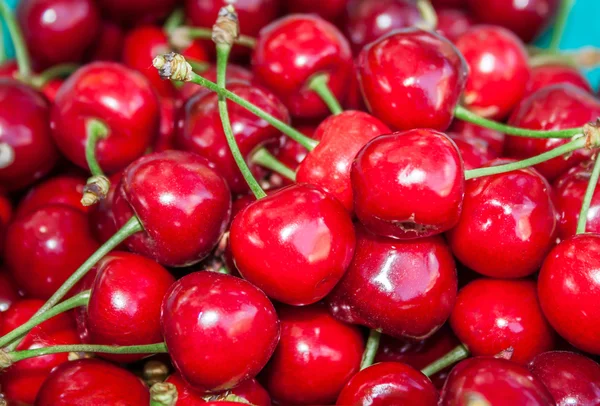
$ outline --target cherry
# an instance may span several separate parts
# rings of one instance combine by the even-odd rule
[[[593,354],[600,354],[600,343],[597,339],[600,333],[600,313],[596,304],[597,295],[600,294],[600,282],[596,276],[600,265],[600,234],[583,234],[566,239],[556,246],[548,255],[541,269],[538,280],[538,292],[541,306],[544,314],[554,329],[571,344],[580,349]]]
[[[362,50],[358,57],[357,65],[362,92],[370,111],[391,127],[398,130],[407,130],[417,128],[430,128],[443,131],[450,125],[456,105],[465,86],[468,68],[462,56],[448,40],[438,34],[417,29],[406,29],[389,34],[371,43]]]
[[[96,39],[100,32],[101,24],[100,13],[93,0],[25,0],[20,2],[16,12],[26,43],[31,55],[38,66],[43,68],[66,62],[76,62],[82,59],[85,51]]]
[[[18,65],[16,59],[11,59],[13,60],[6,61],[1,64],[0,65],[0,78],[16,79],[15,78],[19,71]]]
[[[27,194],[20,202],[16,212],[16,218],[36,211],[44,206],[51,204],[63,204],[86,213],[88,212],[88,208],[82,205],[80,201],[83,193],[83,189],[86,183],[86,179],[79,175],[61,175],[50,178],[42,182],[31,188]]]
[[[230,229],[230,240],[233,257],[239,272],[247,279],[265,292],[271,298],[287,304],[302,305],[314,303],[326,296],[340,279],[350,264],[354,250],[355,240],[354,228],[349,214],[339,202],[332,196],[311,185],[299,184],[281,189],[270,195],[251,204],[235,216]]]
[[[485,141],[474,139],[470,139],[461,135],[449,133],[450,138],[454,141],[460,153],[461,158],[462,158],[465,170],[469,170],[479,168],[483,166],[490,161],[498,157]]]
[[[330,310],[335,317],[345,322],[361,324],[391,336],[423,339],[433,334],[448,318],[454,304],[457,288],[456,268],[450,251],[441,237],[435,237],[410,241],[400,241],[372,235],[361,227],[357,229],[357,241],[354,258],[346,273],[327,300]]]
[[[101,200],[95,205],[91,206],[88,214],[89,226],[96,240],[100,243],[104,243],[117,232],[113,210],[113,204],[116,187],[119,183],[122,175],[121,173],[116,173],[109,178],[111,185],[106,198]],[[124,245],[120,248],[124,249]]]
[[[276,350],[264,373],[264,380],[267,389],[273,398],[281,404],[303,404],[308,405],[333,403],[348,380],[359,370],[364,344],[360,330],[356,327],[342,323],[333,318],[321,304],[307,307],[294,307],[282,306],[278,311],[281,322],[281,338]]]
[[[124,24],[147,23],[155,22],[164,18],[175,8],[178,0],[130,0],[126,1],[118,0],[96,0],[97,4],[112,21],[116,21]]]
[[[459,9],[465,8],[467,4],[467,0],[431,0],[431,3],[436,7],[451,7]]]
[[[329,117],[319,125],[312,138],[317,139],[321,142],[307,155],[298,168],[296,179],[297,183],[308,183],[316,185],[327,191],[337,198],[348,210],[352,211],[354,207],[350,176],[352,163],[356,155],[363,146],[377,136],[391,132],[388,127],[379,120],[369,114],[357,111],[346,111],[340,114]]]
[[[453,227],[459,221],[465,184],[463,172],[463,165],[458,149],[448,136],[435,130],[417,129],[377,137],[364,146],[357,155],[352,167],[351,175],[356,215],[359,219],[370,231],[380,235],[402,239],[420,238],[439,234]]]
[[[96,147],[96,156],[101,168],[105,171],[111,173],[122,169],[145,152],[159,130],[159,107],[157,98],[149,83],[142,75],[119,64],[108,62],[97,62],[86,65],[70,76],[58,92],[52,111],[52,125],[54,139],[65,156],[80,167],[87,170],[88,166],[85,155],[85,149],[87,138],[86,125],[88,120],[95,119],[104,123],[109,129],[108,137],[99,141]]]
[[[348,42],[334,25],[316,16],[308,15],[290,15],[274,22],[261,30],[252,59],[253,72],[258,82],[262,83],[274,92],[288,108],[292,116],[303,118],[316,118],[326,115],[329,111],[327,106],[315,91],[309,88],[309,80],[317,74],[326,74],[328,78],[328,87],[338,100],[343,101],[352,72],[352,56]]]
[[[30,296],[42,299],[48,299],[76,269],[98,248],[98,244],[94,239],[89,229],[86,215],[81,211],[65,205],[48,205],[16,219],[9,227],[6,235],[5,258],[8,268],[20,287]]]
[[[9,272],[0,265],[0,312],[3,312],[10,308],[12,304],[20,298],[19,290],[13,278]],[[1,321],[1,315],[0,318]]]
[[[108,362],[96,359],[81,359],[62,364],[54,370],[42,386],[36,399],[35,406],[68,406],[111,405],[146,406],[150,403],[149,390],[140,379],[130,372]]]
[[[464,94],[462,99],[465,107],[481,116],[499,120],[504,119],[524,95],[530,76],[527,51],[519,38],[509,31],[501,27],[493,26],[476,26],[470,29],[456,40],[456,46],[464,57],[469,67],[469,73]]]
[[[498,131],[478,126],[469,122],[458,120],[454,120],[450,129],[454,133],[458,134],[463,138],[471,142],[475,142],[479,144],[483,141],[487,144],[490,150],[494,152],[497,156],[501,156],[504,150],[505,138],[506,138],[504,134]]]
[[[554,243],[556,228],[556,213],[550,194],[551,189],[546,180],[533,169],[528,168],[469,180],[466,184],[462,215],[457,225],[447,233],[448,241],[455,256],[467,267],[483,275],[500,278],[517,278],[532,274],[537,270]],[[507,160],[494,160],[485,166],[492,166],[511,162]]]
[[[439,405],[444,406],[482,402],[492,405],[524,405],[551,406],[555,404],[550,394],[542,382],[529,372],[525,367],[507,360],[484,356],[464,360],[453,368],[441,393]]]
[[[494,355],[511,346],[514,351],[510,360],[523,365],[542,352],[553,349],[555,344],[555,334],[544,317],[538,302],[536,283],[532,281],[516,280],[478,279],[468,284],[460,290],[450,319],[450,323],[455,334],[474,356],[485,355]]]
[[[3,256],[4,244],[4,235],[7,227],[11,220],[13,216],[13,212],[12,203],[9,198],[5,196],[0,192],[0,260]]]
[[[161,152],[175,149],[175,136],[177,129],[176,127],[180,113],[180,109],[178,107],[175,100],[170,98],[162,98],[160,101],[160,108],[161,114],[159,135],[154,141],[152,150],[155,152]]]
[[[308,153],[307,149],[297,142],[286,136],[281,136],[280,143],[277,147],[271,146],[269,149],[277,159],[289,168],[297,172],[298,167],[306,157]],[[297,130],[308,137],[318,141],[318,137],[323,133],[316,134],[317,127],[307,124],[296,127]]]
[[[135,234],[125,241],[128,249],[168,266],[186,266],[199,262],[215,247],[229,222],[231,206],[231,197],[225,180],[213,170],[209,166],[205,159],[194,154],[177,151],[167,151],[148,155],[138,159],[126,168],[114,196],[113,211],[117,227],[121,227],[135,214],[144,227],[145,232]]]
[[[382,362],[362,370],[352,377],[340,394],[337,400],[336,405],[365,405],[382,406],[394,404],[398,405],[403,404],[408,405],[412,404],[436,406],[438,399],[437,391],[429,379],[419,371],[405,364],[393,362]]]
[[[43,96],[29,87],[9,79],[0,79],[0,103],[3,107],[0,113],[0,182],[4,188],[10,191],[23,188],[46,175],[54,166],[58,158],[58,154],[50,135],[49,116],[49,104]]]
[[[287,14],[297,13],[316,14],[322,18],[332,22],[337,22],[345,16],[347,4],[352,0],[330,0],[326,2],[320,3],[310,0],[289,0],[283,3],[286,7]]]
[[[538,355],[529,363],[528,368],[548,389],[558,406],[564,406],[576,404],[594,404],[600,396],[600,365],[585,356],[571,352],[563,351],[550,351]]]
[[[567,84],[560,84],[544,88],[525,98],[513,112],[509,120],[509,124],[524,128],[546,130],[555,130],[579,127],[591,121],[595,121],[600,114],[600,103],[594,96],[583,90]],[[514,137],[507,137],[505,152],[508,156],[518,159],[522,159],[537,155],[559,146],[568,142],[568,139],[549,139]],[[591,152],[586,149],[582,149],[572,153],[567,159],[560,157],[534,166],[539,172],[551,181],[578,163],[589,158]]]
[[[54,102],[56,98],[56,96],[60,88],[63,84],[65,80],[59,79],[55,79],[48,81],[40,90],[46,97],[50,102]]]
[[[594,93],[588,81],[582,73],[577,68],[566,65],[554,64],[549,64],[533,67],[531,70],[531,76],[527,86],[526,95],[532,94],[538,90],[552,85],[564,83],[578,87],[590,93]]]
[[[274,307],[261,291],[243,279],[214,272],[195,272],[184,277],[171,286],[163,301],[161,321],[164,338],[174,365],[185,381],[198,391],[220,391],[232,388],[247,379],[253,378],[265,365],[275,350],[279,336],[279,323]]]
[[[85,59],[91,61],[107,61],[118,62],[121,58],[121,51],[123,47],[125,34],[122,28],[110,21],[103,21],[98,36],[96,37],[93,45],[89,47],[86,53]]]
[[[436,31],[453,42],[454,42],[462,35],[470,29],[475,23],[471,15],[464,10],[453,8],[444,8],[436,9],[438,22],[436,29]]]

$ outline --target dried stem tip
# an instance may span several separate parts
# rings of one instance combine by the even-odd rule
[[[238,16],[233,6],[229,5],[220,9],[216,22],[213,26],[212,38],[216,45],[225,44],[232,46],[234,42],[239,36],[240,33]]]
[[[105,199],[109,191],[110,187],[110,180],[105,176],[101,175],[97,175],[89,178],[83,190],[83,196],[81,202],[83,206],[90,206],[97,203],[101,200]]]
[[[176,404],[178,395],[176,387],[172,383],[160,382],[153,385],[150,389],[150,394],[153,401],[162,405],[167,406],[171,406]]]
[[[189,27],[182,26],[176,28],[171,32],[169,40],[170,44],[174,49],[179,50],[184,50],[190,46],[191,46],[193,42],[190,37],[190,32]]]
[[[2,350],[0,350],[0,371],[5,369],[9,367],[13,364],[13,361],[10,356],[6,351]]]
[[[586,148],[592,150],[600,147],[600,119],[597,119],[596,122],[592,122],[584,125],[583,128],[583,133],[586,138]]]
[[[158,71],[161,78],[180,81],[191,81],[191,75],[193,71],[191,66],[182,55],[172,52],[172,53],[156,56],[153,61],[153,65]]]

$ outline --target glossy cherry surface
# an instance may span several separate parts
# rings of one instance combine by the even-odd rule
[[[469,170],[482,167],[483,166],[498,156],[489,146],[485,141],[481,141],[474,139],[469,139],[458,134],[449,133],[448,135],[456,145],[460,153],[461,158],[462,158],[465,170]]]
[[[143,226],[145,231],[134,235],[125,241],[129,249],[167,266],[182,266],[191,265],[203,259],[216,245],[229,222],[231,206],[231,196],[225,180],[210,167],[205,159],[195,154],[177,151],[165,151],[144,156],[127,167],[117,188],[113,202],[113,210],[117,227],[122,227],[135,213]]]
[[[461,212],[465,185],[462,160],[456,146],[446,134],[423,128],[377,137],[364,146],[357,155],[352,166],[351,176],[356,216],[373,233],[400,239],[410,239],[431,236],[441,233],[453,227],[458,222]]]
[[[455,256],[465,265],[476,272],[490,277],[507,278],[517,278],[532,274],[539,268],[546,255],[553,246],[556,233],[556,212],[551,197],[551,188],[545,179],[534,170],[529,168],[516,171],[473,179],[466,182],[465,194],[462,215],[457,225],[447,233],[448,241]],[[488,166],[512,162],[509,160],[494,160]]]
[[[165,18],[173,11],[177,4],[177,0],[130,0],[126,1],[118,0],[96,0],[97,4],[112,21],[116,21],[126,25],[129,24],[155,22]]]
[[[580,88],[592,94],[593,91],[588,81],[582,73],[577,68],[567,65],[549,64],[533,67],[531,70],[531,76],[527,85],[526,94],[528,95],[533,93],[542,88],[557,84],[569,84]]]
[[[218,391],[232,388],[247,379],[253,378],[265,365],[273,353],[278,342],[280,330],[279,321],[273,305],[260,290],[244,280],[233,276],[204,271],[190,274],[177,281],[169,290],[162,304],[162,330],[172,361],[184,380],[197,390],[206,391]]]
[[[600,311],[596,305],[596,299],[600,291],[600,281],[597,275],[597,271],[600,267],[600,234],[584,234],[572,237],[563,241],[552,250],[544,262],[538,278],[538,292],[541,306],[544,314],[554,329],[571,344],[580,349],[593,354],[600,354],[600,343],[597,338],[600,333]]]
[[[257,80],[273,91],[288,108],[292,116],[304,118],[315,118],[325,116],[329,111],[326,105],[314,91],[308,88],[309,80],[316,74],[328,74],[328,86],[341,103],[346,95],[352,69],[352,56],[348,42],[335,26],[319,17],[311,15],[290,15],[274,22],[261,30],[252,58],[253,71]]]
[[[278,311],[281,321],[281,336],[279,344],[263,375],[267,390],[273,398],[281,404],[300,404],[309,405],[333,403],[348,380],[359,370],[364,345],[361,331],[356,327],[339,322],[331,316],[323,306],[316,305],[307,307],[294,307],[282,306]]]
[[[436,28],[437,32],[447,38],[451,41],[454,42],[471,27],[475,24],[475,22],[471,15],[466,10],[455,8],[444,8],[436,9],[438,21]]]
[[[532,281],[518,280],[478,279],[468,284],[460,290],[450,319],[450,323],[455,334],[474,356],[487,355],[492,356],[510,347],[514,350],[510,361],[521,364],[525,364],[542,352],[552,350],[555,344],[555,334],[542,313],[538,300],[536,283]]]
[[[99,120],[109,128],[108,137],[99,141],[96,147],[96,157],[101,168],[109,174],[122,169],[145,152],[153,139],[158,134],[160,112],[157,98],[148,81],[140,74],[117,63],[105,62],[95,62],[81,68],[68,78],[59,91],[52,109],[52,122],[53,136],[60,150],[71,161],[84,169],[88,168],[85,156],[85,147],[87,139],[86,126],[88,120],[93,119]]]
[[[528,65],[528,54],[523,44],[518,37],[508,30],[501,27],[479,25],[470,29],[456,40],[456,46],[464,57],[469,67],[469,74],[462,100],[465,107],[481,116],[499,120],[504,119],[521,99],[525,93],[526,87],[530,77],[530,69]]]
[[[76,175],[60,175],[48,179],[31,188],[27,194],[20,202],[17,208],[16,215],[17,217],[34,212],[46,205],[51,204],[63,204],[86,213],[88,212],[88,208],[82,205],[80,201],[82,197],[84,187],[86,183],[86,179]]]
[[[408,130],[416,128],[430,128],[443,131],[449,127],[454,111],[467,79],[467,66],[462,56],[448,40],[437,34],[417,29],[406,29],[392,33],[373,42],[364,48],[359,55],[357,65],[362,92],[370,112],[394,129],[401,130]]]
[[[253,203],[236,215],[230,228],[230,243],[235,264],[242,275],[272,298],[287,304],[302,305],[314,303],[326,296],[340,279],[348,267],[354,253],[355,235],[351,217],[342,205],[332,196],[311,185],[300,184],[287,187]]]
[[[488,148],[498,156],[502,156],[506,136],[502,133],[495,130],[484,128],[468,122],[459,120],[454,120],[450,128],[450,131],[459,135],[463,138],[473,143],[481,144],[483,143],[487,144]]]

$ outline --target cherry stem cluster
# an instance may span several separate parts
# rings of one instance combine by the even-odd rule
[[[17,22],[14,14],[7,4],[6,0],[0,0],[0,16],[7,26],[14,47],[19,70],[20,77],[24,79],[28,78],[32,75],[32,71],[30,58],[23,36],[21,29]]]
[[[421,370],[422,373],[427,376],[430,377],[461,360],[465,359],[471,354],[465,346],[461,344],[456,347],[442,357],[438,359]]]
[[[363,354],[360,366],[360,371],[372,365],[376,356],[379,347],[381,336],[381,332],[375,329],[371,329],[366,344]]]
[[[600,177],[600,159],[596,156],[594,165],[584,197],[582,204],[581,210],[579,216],[577,226],[576,233],[579,234],[585,233],[587,221],[588,213],[596,188],[598,181]]]

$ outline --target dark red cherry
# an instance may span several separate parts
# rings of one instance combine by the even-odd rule
[[[160,121],[160,129],[158,137],[153,141],[152,152],[161,152],[175,149],[175,137],[177,129],[176,127],[180,114],[180,109],[175,99],[167,98],[161,98],[160,103],[161,118]]]
[[[185,110],[180,119],[176,139],[176,145],[180,149],[195,153],[204,157],[214,164],[216,169],[227,181],[233,194],[246,193],[249,189],[232,155],[225,136],[219,114],[217,101],[218,97],[215,93],[203,92],[192,97],[185,105]],[[228,102],[229,116],[234,135],[241,152],[245,157],[249,158],[252,152],[268,143],[273,144],[277,142],[281,133],[265,121],[258,118],[247,110],[232,102]],[[290,123],[289,113],[283,104],[268,90],[244,83],[235,83],[228,86],[228,90],[259,107],[284,122]]]
[[[462,100],[465,107],[481,116],[499,120],[506,118],[513,108],[524,96],[530,76],[527,51],[520,39],[511,32],[500,26],[474,26],[456,40],[456,46],[464,57],[469,67],[469,74]]]
[[[101,200],[96,204],[90,207],[88,214],[89,226],[96,240],[101,243],[105,242],[116,233],[117,229],[114,216],[113,209],[114,196],[116,188],[120,181],[122,173],[116,173],[109,177],[111,184],[106,198]],[[118,247],[125,250],[124,244]]]
[[[558,130],[578,127],[595,120],[600,116],[600,102],[594,96],[583,90],[568,84],[560,84],[543,88],[524,99],[513,112],[510,117],[509,122],[513,126],[537,130]],[[508,137],[506,141],[505,150],[506,155],[520,160],[537,155],[567,143],[570,139],[547,139],[516,137]],[[547,161],[535,166],[538,171],[551,181],[577,164],[590,157],[591,152],[586,149],[580,149],[570,154],[568,158],[560,157]]]
[[[490,129],[478,126],[469,122],[458,120],[454,120],[450,128],[451,132],[458,134],[462,137],[471,142],[479,143],[483,141],[487,144],[490,150],[493,151],[496,156],[502,156],[506,137],[503,133]]]
[[[153,23],[165,18],[174,10],[178,2],[177,0],[130,0],[126,1],[118,0],[96,0],[97,4],[102,10],[112,21],[116,21],[122,24],[149,23]]]
[[[524,2],[520,1],[494,0],[481,1],[479,0],[466,0],[469,11],[473,14],[475,19],[480,23],[498,25],[507,28],[516,34],[525,42],[529,42],[542,32],[550,22],[554,16],[558,8],[559,0],[528,0]]]
[[[4,236],[6,229],[8,225],[12,219],[13,215],[13,209],[11,200],[0,192],[0,259],[3,255],[4,245]]]
[[[37,66],[43,68],[67,62],[76,62],[82,59],[85,51],[96,39],[100,32],[101,22],[99,10],[93,0],[24,0],[19,3],[17,10],[17,16],[30,54]]]
[[[279,339],[280,327],[275,309],[266,296],[260,290],[244,280],[233,276],[204,271],[190,274],[177,281],[168,291],[162,306],[162,330],[172,361],[184,380],[197,390],[204,391],[220,391],[232,388],[241,382],[257,375],[271,357]]]
[[[289,0],[284,3],[287,13],[293,13],[316,14],[322,18],[332,22],[337,22],[345,16],[347,4],[352,0],[330,0],[326,2],[320,3],[313,0]]]
[[[591,359],[576,353],[564,351],[550,351],[538,355],[529,363],[528,368],[548,389],[558,406],[595,404],[600,397],[600,365]]]
[[[28,86],[9,79],[0,79],[0,103],[3,107],[0,111],[0,183],[3,189],[10,191],[28,186],[48,173],[54,166],[58,158],[58,154],[50,133],[50,125],[49,103],[42,95]]]
[[[316,138],[320,141],[316,148],[307,155],[298,168],[296,179],[297,183],[308,183],[316,185],[335,196],[351,213],[354,206],[350,175],[353,160],[362,147],[377,136],[391,132],[387,126],[376,118],[366,113],[358,111],[346,111],[340,114],[331,116],[318,126],[315,132]]]
[[[461,218],[457,225],[447,233],[448,241],[455,256],[467,267],[483,275],[500,278],[516,278],[529,275],[538,270],[542,262],[554,243],[556,231],[556,212],[551,197],[551,189],[546,180],[533,169],[529,168],[516,171],[473,179],[466,182],[464,202]],[[485,166],[492,166],[512,162],[511,160],[495,160]]]
[[[348,380],[359,370],[364,344],[360,330],[356,327],[339,322],[331,316],[323,306],[316,305],[307,307],[296,307],[282,306],[278,311],[281,321],[281,338],[274,355],[264,372],[264,381],[269,394],[280,404],[289,404],[320,405],[333,403]]]
[[[112,405],[146,406],[151,402],[148,389],[141,379],[130,372],[113,364],[97,359],[81,359],[62,364],[52,372],[41,388],[35,402],[35,406],[71,406]]]
[[[84,187],[86,183],[86,179],[76,175],[60,175],[48,179],[38,184],[30,189],[26,196],[22,199],[17,208],[16,215],[18,217],[34,212],[46,205],[51,204],[63,204],[86,213],[88,212],[88,208],[82,205],[80,201],[82,197]]]
[[[382,362],[362,370],[352,377],[344,387],[337,400],[336,405],[376,406],[397,405],[412,405],[437,406],[438,394],[436,389],[428,378],[419,371],[405,364],[393,362]]]
[[[465,170],[469,170],[482,167],[483,166],[498,156],[489,146],[486,141],[467,138],[458,134],[448,133],[449,137],[454,141],[460,153],[461,158],[462,158]]]
[[[364,48],[359,55],[357,65],[362,92],[366,103],[372,113],[391,127],[398,130],[408,130],[416,128],[430,128],[443,131],[449,127],[453,113],[465,86],[468,68],[463,58],[454,46],[446,38],[434,33],[417,29],[406,29],[392,33],[373,42]]]
[[[408,239],[426,237],[441,233],[456,225],[460,216],[465,185],[462,160],[456,146],[447,135],[434,130],[424,129],[417,129],[377,137],[364,146],[357,155],[352,167],[351,176],[356,216],[372,232],[376,234],[401,239]]]
[[[439,7],[451,7],[459,9],[465,8],[467,4],[467,0],[431,0],[431,2],[436,8]]]
[[[447,8],[443,7],[436,10],[437,13],[438,23],[436,27],[436,31],[453,42],[454,42],[463,34],[469,30],[475,23],[475,22],[471,15],[464,10],[455,8]]]
[[[345,322],[360,324],[395,337],[410,337],[416,339],[423,339],[434,333],[448,318],[453,307],[457,291],[456,267],[450,251],[443,239],[439,237],[409,241],[400,241],[373,235],[358,226],[355,254],[348,270],[327,300],[330,310],[335,317]]]
[[[538,300],[536,283],[532,281],[487,279],[483,278],[471,282],[460,290],[450,319],[450,323],[455,334],[474,356],[487,355],[494,355],[510,347],[514,350],[510,361],[525,364],[541,353],[553,349],[555,344],[555,334],[542,313]]]
[[[85,156],[85,147],[87,139],[86,126],[88,120],[95,119],[104,123],[110,129],[107,138],[99,141],[96,148],[96,157],[101,168],[110,174],[122,169],[138,157],[145,153],[154,137],[158,134],[160,113],[157,97],[149,83],[142,75],[119,64],[108,62],[96,62],[87,65],[70,76],[58,92],[52,111],[52,126],[54,138],[59,148],[68,159],[84,169],[88,168]]]
[[[268,296],[281,302],[294,305],[304,305],[317,302],[328,294],[346,271],[354,253],[355,237],[354,228],[350,216],[343,206],[332,196],[311,185],[297,184],[280,190],[251,204],[235,216],[230,229],[230,241],[235,264],[243,276],[265,292]]]
[[[482,356],[468,359],[461,362],[453,368],[441,393],[439,405],[443,406],[477,404],[502,405],[516,405],[551,406],[555,405],[552,397],[542,382],[529,372],[525,367],[510,361],[492,357]]]
[[[571,344],[577,348],[596,355],[600,354],[600,310],[597,305],[597,298],[600,293],[600,279],[597,274],[600,267],[600,234],[583,234],[566,239],[554,248],[548,255],[541,269],[538,280],[538,292],[541,306],[545,316],[557,332]]]
[[[93,45],[87,50],[85,59],[91,61],[111,61],[116,62],[120,61],[123,47],[125,34],[123,29],[116,24],[110,21],[103,21],[98,35]]]
[[[542,65],[531,68],[531,76],[526,88],[526,95],[530,95],[540,89],[557,84],[570,84],[588,92],[593,94],[593,91],[587,79],[577,68],[568,65],[550,64],[548,65]]]
[[[334,25],[316,16],[298,14],[281,18],[261,30],[252,58],[253,71],[257,81],[263,84],[275,93],[288,108],[292,116],[304,118],[318,118],[328,114],[328,108],[315,91],[308,88],[309,80],[317,74],[328,74],[328,87],[341,103],[344,100],[352,72],[352,56],[348,42]]]
[[[65,205],[49,205],[16,219],[9,227],[6,234],[5,259],[9,270],[19,285],[28,296],[43,299],[49,298],[62,284],[99,246],[93,237],[89,229],[86,215],[81,211]]]
[[[277,158],[281,162],[292,170],[296,171],[298,167],[306,157],[308,153],[307,149],[295,141],[286,136],[282,136],[280,140],[280,145],[271,147],[269,149]],[[296,127],[297,130],[312,139],[318,140],[318,136],[322,133],[316,134],[316,127],[309,125],[302,125]]]
[[[19,290],[14,279],[10,273],[4,267],[0,266],[0,312],[4,312],[16,301],[20,298]],[[1,321],[1,315],[0,318]]]

